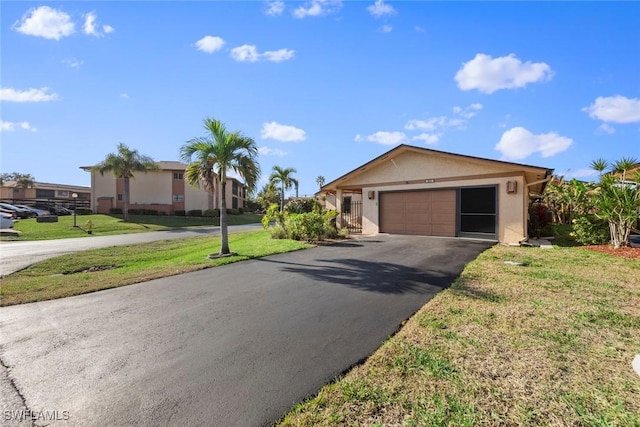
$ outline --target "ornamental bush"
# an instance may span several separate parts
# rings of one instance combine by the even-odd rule
[[[572,231],[570,234],[580,245],[595,245],[606,244],[610,242],[610,238],[609,227],[607,222],[592,215],[585,215],[575,218],[572,222]]]

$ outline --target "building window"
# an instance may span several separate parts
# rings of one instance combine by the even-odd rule
[[[60,197],[68,198],[69,196],[69,192],[67,191],[57,191],[57,196]]]
[[[238,199],[235,197],[233,197],[232,202],[232,207],[233,209],[237,209],[238,207]]]
[[[234,196],[238,196],[238,185],[234,180],[232,183],[232,193]]]
[[[55,191],[53,190],[36,189],[36,198],[54,198],[55,196]]]
[[[173,179],[176,180],[182,180],[183,178],[183,173],[179,173],[175,172],[173,174]]]
[[[120,201],[124,200],[123,199],[123,194],[118,194],[117,196],[117,200]]]
[[[173,195],[172,199],[174,203],[175,202],[183,202],[184,200],[184,195],[179,195],[179,194],[177,195]]]

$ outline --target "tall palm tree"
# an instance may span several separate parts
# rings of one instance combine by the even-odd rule
[[[123,202],[124,202],[123,218],[127,222],[130,194],[130,179],[135,177],[133,172],[146,172],[152,170],[157,170],[158,166],[151,157],[139,154],[138,150],[133,150],[123,143],[119,143],[117,147],[117,153],[109,153],[102,162],[92,168],[92,171],[96,171],[104,175],[105,172],[112,172],[116,178],[123,178],[124,182]]]
[[[14,173],[14,179],[16,182],[16,187],[21,188],[32,188],[35,184],[35,178],[30,174],[26,174]]]
[[[321,175],[320,175],[316,178],[316,182],[321,190],[322,187],[325,183],[325,177]]]
[[[220,211],[221,245],[219,256],[230,254],[228,239],[226,203],[226,187],[227,175],[229,171],[234,171],[244,180],[248,190],[253,190],[260,174],[260,168],[257,160],[258,150],[255,141],[251,138],[242,135],[239,131],[229,132],[221,121],[210,118],[204,118],[203,125],[207,132],[206,136],[193,138],[185,143],[180,149],[181,159],[188,164],[184,176],[190,186],[199,187],[202,181],[206,190],[212,192],[217,181],[221,185],[221,207]]]
[[[285,190],[287,190],[298,186],[298,181],[292,175],[297,172],[295,168],[282,168],[276,165],[277,166],[273,166],[273,171],[269,179],[272,182],[276,184],[280,184],[281,188],[281,211],[283,211],[285,194]]]

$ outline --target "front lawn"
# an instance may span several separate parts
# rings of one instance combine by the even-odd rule
[[[136,245],[105,248],[75,253],[54,258],[35,264],[26,269],[8,276],[0,280],[0,305],[4,306],[59,298],[91,292],[222,265],[243,260],[307,248],[312,246],[300,241],[271,239],[267,230],[251,231],[229,234],[230,249],[238,255],[211,260],[206,258],[209,253],[218,253],[220,246],[220,236],[161,241]]]
[[[199,226],[219,226],[219,218],[167,216],[141,215],[130,215],[129,220],[124,222],[121,215],[111,215],[95,214],[93,215],[79,215],[76,219],[77,228],[73,227],[74,221],[73,216],[60,216],[57,223],[38,223],[35,218],[20,220],[14,224],[14,229],[21,232],[19,240],[45,240],[89,236],[86,231],[89,219],[93,224],[93,236],[136,233]],[[248,214],[228,215],[228,225],[234,225],[260,223],[261,215]]]
[[[321,389],[317,396],[297,406],[281,421],[281,425],[310,426],[322,425],[493,426],[640,426],[640,377],[631,369],[631,362],[640,349],[640,261],[614,257],[578,248],[557,248],[550,250],[496,246],[468,265],[451,288],[440,293],[411,318],[398,334],[391,338],[362,365],[355,368],[341,379]],[[505,261],[515,261],[524,265],[508,265]]]

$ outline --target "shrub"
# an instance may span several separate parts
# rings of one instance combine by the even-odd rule
[[[238,209],[239,214],[244,214],[245,211],[244,208],[241,207],[239,208]]]
[[[580,245],[592,245],[605,244],[610,242],[610,238],[609,227],[607,222],[591,215],[585,215],[574,219],[572,222],[572,231],[570,234]]]
[[[265,229],[267,229],[272,221],[277,225],[284,227],[284,221],[285,215],[279,210],[279,206],[276,204],[271,204],[262,218],[261,221]]]
[[[235,208],[229,208],[226,210],[227,214],[232,215],[236,215],[240,214],[239,210]]]
[[[208,209],[204,211],[204,216],[206,217],[217,218],[220,216],[220,212],[219,209]]]
[[[75,211],[77,215],[89,215],[93,214],[93,211],[89,208],[81,207],[77,207]]]
[[[185,216],[186,213],[185,210],[176,210],[175,212],[174,210],[174,215],[177,216]]]
[[[307,213],[312,212],[315,210],[319,210],[320,206],[318,202],[315,199],[309,198],[307,199],[297,199],[291,201],[285,205],[284,210],[289,213]]]
[[[287,238],[287,234],[283,227],[277,225],[270,228],[270,232],[272,240],[273,239],[285,239]]]
[[[111,213],[109,214],[122,214],[122,209],[120,208],[110,208],[109,212]]]
[[[203,214],[202,210],[196,209],[192,210],[190,210],[187,212],[187,216],[194,217],[202,217],[203,215]]]
[[[158,211],[153,209],[142,209],[141,212],[144,215],[158,215]]]

